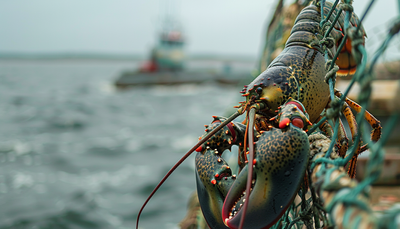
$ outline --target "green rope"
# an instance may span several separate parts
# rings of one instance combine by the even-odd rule
[[[332,21],[331,25],[325,33],[324,36],[324,38],[328,37],[330,33],[334,27],[333,25],[335,25],[339,18],[342,12],[342,9],[339,9],[339,10],[335,17],[333,23]],[[327,17],[321,21],[322,25],[321,24],[321,28],[324,28],[324,26],[326,22],[330,17],[332,13],[335,9],[337,4],[338,4],[339,0],[336,0]]]
[[[323,17],[321,17],[322,21],[321,19],[320,25],[321,29],[322,27],[323,29],[325,24],[331,16],[333,12],[334,11],[335,11],[337,5],[339,1],[340,0],[336,0],[333,5],[328,14],[325,18]],[[331,25],[329,32],[325,33],[325,34],[324,38],[328,36],[326,35],[329,34],[333,27]],[[332,24],[335,24],[337,20],[335,17],[334,23],[333,21]],[[341,14],[341,9],[340,12],[336,15],[337,19],[338,17],[337,15],[340,15]],[[320,9],[322,9],[321,11],[323,12],[323,8]]]
[[[325,115],[317,124],[313,124],[309,131],[307,132],[308,134],[309,135],[315,131],[323,122],[327,120],[327,118]]]
[[[327,151],[324,156],[310,162],[308,177],[311,197],[306,199],[304,190],[300,190],[301,203],[297,205],[293,203],[273,228],[282,227],[286,229],[294,226],[312,228],[312,221],[315,228],[326,227],[334,227],[334,216],[332,212],[337,203],[347,206],[353,206],[366,212],[372,211],[366,202],[360,200],[359,196],[366,196],[367,187],[377,180],[382,170],[384,155],[382,148],[394,127],[399,115],[391,117],[379,141],[375,143],[370,140],[367,126],[368,124],[364,117],[369,102],[372,89],[371,84],[373,80],[373,69],[379,58],[387,48],[391,40],[400,30],[400,16],[398,16],[388,32],[387,36],[373,57],[368,67],[368,55],[363,44],[362,22],[374,3],[374,0],[370,1],[356,28],[351,28],[350,21],[353,10],[350,0],[345,0],[340,3],[336,0],[326,16],[324,14],[325,0],[315,0],[316,5],[321,9],[320,27],[324,36],[318,36],[320,41],[310,45],[323,52],[326,62],[326,73],[325,80],[329,86],[331,102],[330,108],[325,111],[321,119],[309,129],[308,135],[313,134],[327,119],[330,123],[334,122],[333,135]],[[335,143],[337,142],[339,129],[339,114],[349,92],[356,82],[360,84],[361,88],[358,100],[362,107],[360,113],[356,114],[357,135],[352,139],[353,143],[348,149],[344,158],[331,158]],[[353,187],[343,188],[340,183],[340,179],[347,175],[342,174],[333,180],[329,180],[333,172],[349,163],[361,145],[361,140],[369,145],[370,159],[367,164],[365,179]],[[349,37],[352,42],[352,54],[357,64],[357,70],[345,91],[340,98],[336,97],[334,92],[337,68],[335,62]],[[334,56],[329,52],[333,39],[330,34],[344,11],[344,36]],[[391,229],[396,227],[395,218],[400,216],[400,207],[385,212],[377,221],[377,225]],[[349,207],[344,211],[343,225],[349,225],[353,228],[360,227],[362,220],[362,216],[351,217],[356,209]],[[329,203],[322,207],[324,200],[317,195],[313,185],[316,185],[323,190],[337,191],[337,193]],[[311,184],[311,174],[318,164],[322,165],[316,175],[319,179],[317,184]],[[336,14],[333,21],[329,21],[335,11]],[[398,6],[400,14],[400,0],[398,0]]]
[[[327,62],[329,65],[326,81],[329,85],[331,100],[336,102],[335,107],[341,107],[345,101],[346,97],[353,86],[355,82],[359,82],[362,87],[359,97],[359,102],[362,107],[361,112],[356,116],[357,130],[357,134],[353,140],[353,144],[348,151],[345,158],[329,159],[338,135],[339,121],[336,119],[333,135],[328,150],[323,158],[315,159],[310,166],[311,172],[316,165],[321,163],[323,165],[317,175],[318,177],[322,176],[326,178],[330,177],[331,173],[339,167],[345,166],[353,157],[359,146],[361,139],[361,131],[368,128],[361,128],[368,123],[364,120],[364,115],[370,99],[371,91],[371,84],[373,80],[372,73],[374,66],[379,58],[387,48],[390,41],[400,31],[400,16],[390,29],[388,35],[372,59],[370,66],[367,69],[367,53],[361,42],[363,34],[360,34],[361,23],[365,17],[375,0],[371,0],[367,8],[361,17],[360,24],[356,29],[349,28],[351,14],[353,10],[350,0],[346,0],[345,2],[339,5],[340,8],[334,20],[324,34],[324,38],[328,37],[343,10],[345,10],[344,28],[346,32],[337,50],[342,49],[348,37],[352,37],[352,42],[353,48],[352,52],[356,60],[359,59],[356,72],[347,88],[339,100],[334,100],[334,88],[336,75],[329,71],[333,70],[336,62],[332,61],[337,59],[339,52],[337,52],[333,58]],[[381,172],[384,158],[384,154],[382,147],[387,140],[398,117],[398,114],[389,120],[388,127],[382,135],[382,139],[376,143],[369,140],[367,132],[362,139],[370,145],[370,159],[367,164],[366,178],[355,187],[342,190],[335,196],[328,206],[324,207],[329,214],[338,203],[343,203],[350,206],[355,206],[369,213],[370,209],[366,203],[358,199],[357,196],[362,195],[368,186],[378,179]],[[340,109],[335,109],[332,108],[326,111],[324,116],[318,123],[313,125],[308,134],[312,134],[320,125],[328,119],[338,118]],[[351,225],[355,228],[359,227],[362,219],[360,215],[350,221],[351,216],[355,208],[347,208],[346,212],[344,212],[343,225]],[[378,224],[387,226],[387,228],[395,228],[394,218],[400,214],[400,208],[387,213]],[[325,179],[321,187],[325,190],[333,190],[339,187],[340,176],[333,181]],[[323,14],[324,1],[320,1],[321,13],[321,18],[320,27],[324,28],[334,10],[332,7],[325,19]],[[328,57],[324,41],[319,43],[325,51],[325,57]],[[390,224],[382,221],[387,218],[391,219]],[[330,213],[330,221],[334,222],[333,217]],[[312,196],[314,202],[316,198],[315,193]],[[329,164],[334,166],[330,168],[326,167]],[[317,207],[313,207],[313,211],[317,211]],[[339,1],[335,1],[334,6],[335,7]],[[399,1],[399,10],[400,12],[400,0]]]

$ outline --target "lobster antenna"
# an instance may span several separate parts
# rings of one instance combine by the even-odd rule
[[[250,190],[252,183],[253,168],[254,148],[253,129],[254,131],[254,121],[256,112],[255,108],[251,108],[248,118],[249,119],[248,126],[249,126],[248,130],[249,132],[248,137],[249,147],[249,151],[248,164],[247,162],[248,168],[248,174],[246,188],[245,200],[241,217],[239,227],[239,229],[242,229],[243,227],[245,215],[246,214],[249,201]]]
[[[246,153],[247,149],[248,135],[249,122],[247,122],[246,127],[244,139],[243,150],[244,148],[244,156],[245,160],[247,158]],[[247,112],[245,120],[246,119],[250,119],[248,118],[249,112],[248,114]],[[238,158],[240,158],[240,156],[238,153]]]
[[[171,168],[151,193],[142,206],[138,214],[136,224],[136,229],[138,229],[139,222],[140,216],[144,208],[155,193],[161,186],[165,181],[174,171],[180,164],[196,150],[199,146],[205,142],[210,138],[217,132],[233,120],[242,114],[241,109],[242,108],[240,108],[226,120],[210,132],[195,145]]]

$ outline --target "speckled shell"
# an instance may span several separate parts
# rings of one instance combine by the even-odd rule
[[[267,228],[275,223],[285,211],[291,203],[297,192],[300,184],[303,180],[304,174],[308,163],[309,153],[309,142],[307,134],[302,130],[290,124],[289,128],[281,129],[273,128],[269,131],[264,132],[256,143],[256,163],[254,169],[255,184],[253,190],[250,194],[249,205],[246,216],[244,227],[248,229]],[[233,205],[226,202],[234,202],[245,188],[247,179],[247,171],[248,167],[246,166],[237,178],[225,199],[224,207]],[[237,228],[239,224],[242,211],[240,211],[237,216],[230,220],[229,225],[232,228]],[[223,211],[229,211],[229,209],[223,209]]]
[[[290,97],[300,101],[305,107],[310,116],[310,121],[314,122],[326,106],[329,100],[329,89],[328,84],[324,82],[324,78],[327,72],[325,68],[325,58],[321,52],[321,48],[318,42],[323,35],[319,26],[320,18],[320,8],[314,5],[310,5],[302,10],[296,19],[295,24],[291,30],[291,34],[286,43],[285,48],[275,60],[270,64],[266,70],[262,73],[251,83],[246,87],[246,94],[250,94],[247,99],[251,98],[251,92],[255,93],[255,88],[259,87],[263,88],[261,96],[266,99],[267,108],[261,112],[270,117],[277,114],[276,110],[281,105]],[[344,75],[350,75],[354,73],[356,64],[351,54],[351,44],[346,44],[339,56],[336,62],[340,68],[337,74]],[[343,11],[330,34],[334,39],[334,43],[330,51],[333,55],[338,51],[337,48],[344,34],[344,19],[345,15]],[[350,27],[360,26],[358,18],[353,12],[350,19]],[[326,16],[333,4],[327,1],[324,10]],[[328,21],[333,21],[339,9],[335,9]],[[365,34],[364,30],[361,26],[361,32]]]
[[[207,149],[203,152],[198,152],[196,155],[196,183],[198,196],[201,208],[204,216],[210,228],[227,228],[222,221],[221,211],[226,194],[233,182],[232,176],[228,176],[227,180],[223,179],[219,180],[214,184],[210,181],[215,180],[215,175],[218,171],[222,171],[230,175],[232,171],[227,167],[227,163],[217,154],[211,149]],[[218,158],[222,159],[218,162]]]
[[[252,90],[257,85],[262,85],[263,91],[261,96],[265,98],[269,109],[264,112],[271,116],[276,115],[276,111],[279,106],[283,104],[291,97],[302,102],[310,116],[310,122],[315,121],[326,106],[329,100],[329,89],[328,84],[324,82],[325,68],[325,59],[319,51],[302,46],[291,46],[284,49],[282,53],[272,62],[268,69],[258,76],[248,87],[248,91]]]
[[[244,140],[244,133],[246,126],[240,123],[232,122],[232,127],[235,132],[236,138],[235,136],[236,141],[233,141],[233,137],[230,129],[226,126],[219,131],[204,144],[201,151],[197,152],[195,161],[196,165],[196,182],[198,197],[203,214],[208,224],[212,228],[227,228],[222,221],[221,211],[225,197],[235,179],[226,161],[221,156],[225,149],[230,149],[232,145],[236,145]],[[227,118],[214,116],[214,119],[212,123],[206,127],[206,133],[201,137],[203,137],[210,131],[214,129],[222,123]],[[215,177],[217,173],[219,177]]]

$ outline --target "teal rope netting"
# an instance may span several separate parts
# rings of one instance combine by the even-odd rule
[[[314,155],[308,173],[310,191],[308,195],[306,184],[301,187],[298,194],[301,201],[294,201],[279,221],[275,224],[273,228],[291,228],[295,226],[300,229],[304,224],[307,228],[333,227],[338,224],[338,214],[342,215],[340,222],[343,228],[359,228],[369,225],[375,228],[398,228],[400,220],[400,207],[387,210],[378,218],[373,214],[366,199],[368,187],[377,180],[381,172],[385,154],[382,148],[388,139],[390,133],[399,115],[392,116],[385,127],[382,137],[378,142],[374,142],[369,139],[368,124],[364,118],[364,114],[369,103],[372,88],[370,84],[374,81],[373,70],[378,59],[384,52],[392,39],[400,30],[400,0],[398,0],[399,14],[394,20],[385,38],[377,51],[368,63],[368,55],[363,43],[363,35],[360,30],[361,26],[355,27],[350,27],[350,20],[353,9],[351,0],[336,0],[328,14],[324,15],[325,0],[317,0],[313,3],[321,7],[321,17],[320,28],[324,35],[320,37],[319,45],[325,54],[327,73],[325,80],[329,84],[331,100],[330,108],[326,110],[325,116],[307,132],[312,135],[321,124],[327,120],[334,124],[333,134],[328,147],[322,154]],[[343,10],[345,13],[344,28],[345,34],[338,48],[340,51],[350,37],[352,42],[352,54],[357,62],[357,70],[348,87],[340,98],[336,98],[334,93],[336,74],[338,68],[332,60],[336,60],[340,52],[330,59],[329,47],[332,40],[330,33]],[[358,101],[362,107],[361,111],[356,117],[357,128],[358,133],[353,140],[353,144],[348,150],[344,158],[339,157],[333,158],[331,154],[338,138],[339,116],[341,109],[350,90],[357,81],[361,87]],[[364,180],[359,183],[348,178],[343,168],[353,157],[361,141],[368,144],[370,153]],[[371,0],[361,18],[360,23],[362,22],[375,1]],[[336,16],[333,21],[329,22],[332,14],[336,9]],[[330,197],[325,199],[321,196],[330,194]]]

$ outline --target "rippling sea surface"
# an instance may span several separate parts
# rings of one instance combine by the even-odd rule
[[[128,61],[52,60],[0,60],[0,228],[134,228],[137,214],[141,206],[154,187],[179,158],[196,143],[198,138],[204,131],[203,125],[210,123],[212,115],[227,115],[227,111],[241,99],[237,87],[223,87],[219,85],[183,85],[171,87],[157,86],[120,91],[113,88],[113,82],[121,71],[134,68],[136,64]],[[194,160],[193,154],[167,181],[148,204],[141,217],[140,228],[176,228],[180,220],[185,216],[188,197],[195,189]]]

